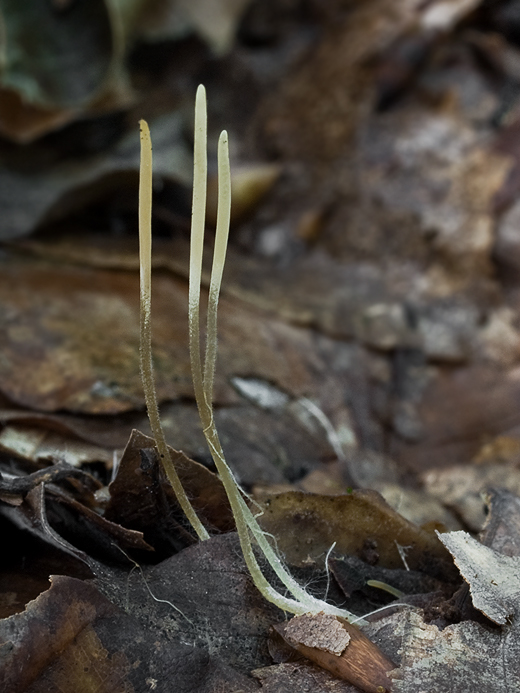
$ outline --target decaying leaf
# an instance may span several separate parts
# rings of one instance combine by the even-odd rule
[[[13,693],[47,693],[68,690],[84,693],[94,690],[100,693],[132,693],[153,690],[163,693],[171,690],[171,681],[175,680],[175,690],[184,693],[195,690],[207,693],[216,690],[215,685],[224,685],[229,690],[241,690],[248,692],[256,689],[247,678],[210,658],[207,654],[188,645],[173,644],[166,638],[152,637],[133,615],[124,612],[109,601],[90,583],[72,578],[58,576],[52,578],[51,588],[29,604],[25,612],[0,621],[0,684],[3,690]]]
[[[346,682],[333,677],[326,671],[303,661],[303,662],[282,663],[267,667],[256,669],[251,672],[254,677],[260,681],[262,693],[301,693],[301,691],[312,691],[312,693],[358,693],[359,689]]]
[[[486,520],[485,509],[485,504],[482,498],[482,491],[489,488],[499,488],[506,489],[513,493],[520,494],[520,474],[516,465],[495,462],[475,465],[455,465],[445,469],[431,470],[424,474],[425,486],[430,494],[442,500],[447,506],[456,510],[470,529],[477,532],[483,529]]]
[[[241,553],[237,535],[229,532],[189,547],[154,566],[143,567],[142,571],[134,570],[131,574],[101,573],[97,579],[100,590],[123,609],[129,609],[153,634],[152,639],[165,637],[170,642],[191,644],[208,651],[222,663],[246,674],[259,663],[266,666],[271,662],[267,647],[268,632],[271,625],[283,618],[282,612],[265,600],[252,583]]]
[[[369,141],[367,155],[371,172],[370,180],[377,196],[383,195],[385,204],[407,210],[418,215],[422,229],[435,229],[433,249],[457,259],[459,272],[489,271],[489,260],[493,236],[493,221],[490,204],[493,196],[502,186],[511,167],[511,160],[486,151],[469,122],[457,112],[436,113],[420,108],[407,110],[406,118],[399,112],[390,114],[379,122]],[[388,176],[388,166],[394,166],[391,182],[381,186],[380,176]]]
[[[456,0],[452,2],[436,1],[425,6],[419,1],[397,0],[389,10],[385,0],[370,0],[354,7],[347,15],[335,15],[332,8],[329,30],[274,94],[269,94],[270,106],[260,125],[273,148],[291,157],[311,160],[314,165],[334,159],[345,150],[360,120],[365,116],[371,91],[367,65],[398,39],[420,28],[425,33],[438,32],[453,26],[472,10],[479,0]]]
[[[129,528],[140,531],[155,548],[169,553],[166,547],[179,547],[190,544],[194,541],[185,528],[185,519],[179,507],[156,453],[154,440],[137,431],[133,431],[118,468],[117,476],[109,486],[110,498],[105,510],[105,518]],[[205,524],[212,530],[229,531],[235,526],[222,483],[214,474],[200,464],[191,460],[182,453],[170,448],[171,458],[191,502]]]
[[[0,477],[0,497],[3,501],[14,505],[18,505],[22,503],[24,498],[28,493],[42,484],[55,483],[59,482],[65,479],[80,479],[82,482],[84,497],[95,490],[99,490],[100,484],[91,476],[75,468],[65,461],[57,461],[51,466],[20,477],[14,474],[3,473]]]
[[[251,0],[162,0],[154,5],[145,20],[141,31],[149,41],[159,41],[178,37],[194,31],[207,42],[216,55],[221,55],[227,52],[231,48],[239,22]]]
[[[87,5],[79,3],[69,12],[30,0],[23,8],[17,2],[2,2],[3,45],[4,58],[1,76],[3,85],[20,91],[29,102],[45,105],[75,106],[85,103],[99,88],[108,72],[113,48],[108,8],[104,0],[95,0]],[[80,53],[86,64],[82,67],[81,79],[78,79],[77,64],[71,57]],[[30,44],[32,50],[26,50]]]
[[[352,555],[339,558],[332,554],[328,561],[328,566],[345,595],[350,598],[354,592],[361,592],[368,597],[365,603],[365,608],[368,613],[376,603],[386,603],[400,595],[408,597],[411,595],[433,593],[447,588],[446,584],[418,571],[407,569],[389,569],[371,565]],[[406,560],[406,549],[402,549],[404,559]]]
[[[510,557],[497,552],[477,541],[466,532],[460,531],[446,534],[439,534],[439,538],[453,555],[456,564],[462,575],[469,584],[474,606],[496,623],[503,625],[509,622],[518,615],[518,604],[520,596],[520,559],[516,557]]]
[[[422,438],[411,443],[395,437],[395,454],[403,463],[423,473],[430,469],[435,474],[443,475],[443,469],[460,463],[465,460],[470,461],[478,454],[483,445],[499,435],[504,435],[513,430],[518,423],[518,404],[520,397],[520,372],[516,364],[505,368],[487,363],[474,363],[460,368],[438,371],[424,387],[417,411],[423,426]],[[428,489],[435,490],[435,481],[432,476],[432,483],[428,483]],[[503,480],[491,483],[502,485]]]
[[[404,612],[395,625],[395,635],[402,638],[400,653],[401,661],[400,670],[390,675],[393,680],[392,690],[396,693],[410,693],[419,691],[455,691],[459,693],[470,693],[476,689],[485,693],[503,693],[520,690],[520,639],[517,631],[494,632],[476,623],[469,621],[450,626],[441,631],[435,626],[425,624],[417,612]]]
[[[88,626],[97,618],[113,617],[118,610],[99,594],[95,588],[72,578],[54,578],[52,588],[30,604],[25,612],[1,622],[3,665],[1,671],[2,688],[18,693],[25,690],[43,675],[47,680],[49,687],[59,687],[59,678],[63,675],[76,678],[81,670],[85,669],[85,684],[90,679],[107,679],[108,688],[101,689],[107,692],[116,685],[122,692],[129,688],[119,686],[130,668],[126,657],[111,659],[95,634]],[[71,647],[79,653],[84,649],[88,654],[75,662],[67,650]],[[54,672],[49,672],[48,668],[60,653],[63,657],[61,664],[53,666]],[[54,675],[58,675],[58,681],[53,682]],[[98,665],[91,668],[97,658]],[[41,683],[36,690],[43,690]]]
[[[465,532],[454,532],[439,536],[453,554],[457,565],[470,587],[474,605],[495,622],[503,625],[500,629],[487,627],[473,621],[464,621],[441,629],[423,622],[419,613],[411,611],[394,615],[379,622],[378,627],[384,629],[383,623],[387,620],[395,637],[399,639],[400,669],[390,675],[393,680],[393,690],[399,693],[411,693],[418,690],[470,692],[476,689],[486,692],[520,691],[520,635],[517,612],[518,570],[518,526],[519,510],[518,499],[508,492],[494,491],[489,494],[490,512],[484,538],[490,545],[485,547]],[[503,549],[507,555],[497,552]]]
[[[0,450],[28,460],[39,461],[59,460],[74,466],[79,466],[84,463],[95,462],[103,462],[107,468],[111,467],[115,451],[81,441],[74,437],[66,435],[41,427],[14,424],[5,426],[0,433]]]
[[[264,512],[258,519],[263,529],[275,535],[280,549],[290,564],[301,565],[313,560],[321,566],[332,544],[336,542],[335,550],[344,555],[356,555],[373,564],[389,568],[402,568],[403,564],[398,545],[409,547],[406,556],[410,568],[421,569],[431,575],[450,575],[448,556],[434,535],[417,527],[403,518],[383,501],[380,495],[372,491],[356,491],[342,496],[319,496],[296,492],[274,495],[263,501]]]
[[[5,402],[4,408],[0,409],[0,417],[6,425],[34,428],[40,428],[48,433],[52,431],[62,434],[65,439],[78,439],[94,446],[100,446],[106,450],[117,449],[123,450],[128,441],[129,431],[136,429],[146,429],[146,415],[140,412],[131,412],[127,415],[113,416],[100,416],[93,418],[89,416],[74,415],[61,412],[57,413],[38,411],[12,406],[11,402]]]
[[[520,497],[509,491],[504,489],[490,488],[483,494],[490,510],[488,514],[487,521],[481,536],[482,543],[507,556],[520,556]]]
[[[457,530],[462,528],[461,522],[451,506],[447,507],[445,496],[434,493],[429,486],[428,491],[423,490],[407,489],[397,483],[377,479],[370,485],[373,489],[378,491],[389,505],[405,518],[419,526],[422,526],[432,521],[439,522],[448,530]]]
[[[53,5],[30,0],[22,6],[7,0],[1,6],[2,36],[2,64],[0,72],[1,97],[0,116],[0,131],[17,142],[26,143],[76,118],[89,109],[105,110],[103,104],[111,110],[129,106],[131,94],[126,73],[123,67],[124,47],[136,17],[143,5],[142,0],[130,0],[126,3],[98,0],[87,3],[57,4]]]
[[[45,483],[40,483],[27,492],[19,491],[23,498],[22,503],[0,505],[1,514],[17,527],[28,532],[61,551],[71,555],[88,565],[96,565],[96,559],[120,562],[127,551],[150,552],[152,548],[143,538],[142,533],[109,521],[82,502],[76,500],[72,494],[51,484],[46,488]],[[52,470],[41,477],[53,480]],[[78,471],[72,468],[70,476],[79,476]],[[32,479],[27,479],[27,484],[38,479],[36,473]],[[56,479],[60,478],[60,474],[56,474]],[[62,478],[65,474],[60,469]],[[12,488],[9,496],[13,497]]]
[[[3,310],[10,313],[4,320],[4,359],[0,365],[1,389],[14,403],[52,412],[57,409],[95,414],[124,412],[143,405],[143,397],[138,368],[138,275],[67,265],[35,259],[11,257],[3,266],[5,280],[0,287]],[[215,398],[217,404],[235,404],[242,401],[230,383],[232,377],[245,375],[273,383],[283,392],[295,397],[312,394],[327,408],[333,405],[339,413],[345,411],[343,387],[348,387],[356,398],[365,396],[359,385],[369,356],[350,346],[324,338],[317,340],[310,334],[271,317],[252,312],[232,299],[221,299],[220,355],[222,366],[217,372]],[[190,397],[192,392],[187,343],[187,300],[185,283],[173,277],[162,275],[154,278],[154,344],[156,384],[159,399]],[[352,364],[347,370],[343,365],[346,360]],[[365,427],[373,424],[364,420],[361,425]]]
[[[97,156],[72,158],[47,166],[21,166],[5,161],[0,171],[0,204],[4,214],[0,235],[2,240],[22,237],[32,232],[38,226],[58,220],[94,201],[125,184],[136,189],[139,154],[139,142],[132,134],[122,138],[113,148]],[[170,177],[180,182],[188,182],[191,160],[181,140],[181,122],[178,113],[172,113],[158,119],[152,126],[157,149],[154,164],[156,173]]]

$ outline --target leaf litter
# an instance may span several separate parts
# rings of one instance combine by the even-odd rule
[[[235,221],[222,312],[221,358],[217,378],[216,416],[234,471],[263,506],[260,517],[304,583],[361,614],[386,606],[363,630],[400,669],[390,674],[392,691],[517,690],[519,680],[515,608],[518,500],[501,490],[493,493],[481,544],[465,534],[443,534],[467,587],[433,532],[441,518],[451,527],[480,531],[485,520],[482,486],[504,486],[517,494],[518,362],[517,288],[507,269],[515,266],[514,215],[496,216],[516,196],[515,99],[499,87],[515,77],[509,2],[398,2],[390,9],[380,0],[346,12],[341,3],[274,6],[270,3],[218,3],[223,21],[208,28],[198,13],[203,4],[164,3],[165,12],[186,22],[160,26],[172,57],[157,42],[135,76],[130,107],[125,82],[146,42],[119,75],[119,86],[100,108],[132,108],[131,115],[157,113],[157,223],[165,238],[155,258],[156,366],[168,440],[208,467],[193,405],[185,340],[186,212],[183,203],[190,135],[184,112],[206,58],[204,40],[214,53],[207,85],[219,95],[214,116],[229,125],[241,162],[276,159],[271,181]],[[132,427],[147,432],[137,361],[137,263],[128,218],[137,162],[133,128],[119,119],[111,136],[83,144],[83,133],[102,133],[106,123],[87,97],[78,111],[16,103],[28,120],[6,135],[34,142],[25,148],[2,142],[3,239],[27,238],[2,250],[1,491],[2,522],[17,539],[19,554],[2,584],[1,671],[11,690],[168,690],[173,679],[177,690],[354,690],[301,660],[271,659],[268,629],[284,615],[263,602],[250,584],[233,533],[219,534],[197,546],[160,475],[149,441],[136,432],[123,454]],[[217,478],[178,452],[179,465],[191,471],[190,492],[208,522],[223,533],[232,528]],[[380,490],[422,525],[414,526],[370,492],[349,490],[351,485]],[[106,203],[108,188],[117,219],[92,233],[92,219]],[[53,559],[42,562],[31,585],[22,566],[44,546]],[[38,629],[53,616],[67,643]],[[95,125],[75,123],[38,142],[43,132],[79,117]],[[152,72],[165,81],[143,107]],[[302,495],[329,483],[340,496]],[[128,46],[144,27],[129,29],[137,2],[127,16]],[[38,653],[33,666],[19,668],[28,651]],[[381,584],[402,593],[398,607]],[[484,614],[506,621],[495,626]],[[493,44],[489,26],[501,36]]]

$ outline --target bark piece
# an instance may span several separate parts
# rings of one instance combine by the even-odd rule
[[[262,683],[261,693],[300,693],[305,690],[314,693],[358,693],[359,689],[346,682],[331,676],[329,672],[304,661],[295,663],[283,663],[251,671],[253,676]]]
[[[305,615],[292,618],[287,625],[284,631],[284,635],[291,644],[300,644],[322,650],[338,656],[342,654],[350,642],[351,638],[348,632],[340,622],[335,617],[325,614],[318,614],[316,615]]]
[[[357,686],[368,693],[381,693],[386,690],[390,690],[391,683],[386,674],[395,669],[395,665],[357,628],[345,622],[341,622],[334,617],[318,614],[295,617],[285,624],[280,624],[274,627],[296,650],[315,663],[341,678]]]
[[[488,630],[479,624],[469,621],[450,626],[441,631],[435,626],[425,624],[419,614],[413,611],[399,613],[399,619],[394,622],[394,634],[402,639],[400,651],[401,665],[399,670],[391,673],[393,693],[441,692],[471,693],[477,689],[480,693],[507,693],[520,691],[520,639],[517,631],[507,627],[500,632]]]

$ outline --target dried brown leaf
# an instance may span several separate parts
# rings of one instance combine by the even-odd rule
[[[29,604],[25,612],[0,622],[0,686],[11,693],[86,693],[93,690],[99,693],[144,693],[151,688],[159,693],[170,691],[173,679],[177,693],[187,693],[194,690],[209,693],[218,689],[251,691],[256,689],[246,677],[209,658],[207,654],[190,646],[172,643],[168,638],[155,636],[134,617],[110,603],[92,584],[71,578],[58,576],[52,578],[51,588]]]
[[[192,544],[193,539],[184,528],[185,520],[155,450],[154,440],[134,430],[118,467],[117,477],[109,485],[110,499],[105,510],[105,518],[141,532],[155,548],[164,550],[165,546],[180,546]],[[200,464],[191,460],[182,453],[170,448],[171,458],[186,492],[199,516],[209,529],[227,531],[234,528],[234,522],[222,483],[214,474]]]
[[[386,568],[400,568],[404,566],[397,546],[409,547],[406,555],[410,568],[423,570],[430,575],[447,575],[450,571],[448,555],[436,537],[407,521],[385,503],[378,493],[371,491],[355,491],[351,494],[339,496],[318,496],[295,492],[275,495],[263,502],[264,513],[258,518],[263,529],[275,535],[279,548],[290,564],[303,565],[310,560],[323,564],[324,559],[333,542],[337,542],[334,550],[345,555],[356,555]]]
[[[139,141],[134,132],[125,136],[113,147],[96,156],[73,158],[69,157],[50,166],[33,166],[22,159],[22,165],[5,161],[0,171],[0,206],[4,215],[0,236],[2,240],[9,240],[29,235],[38,226],[52,223],[106,196],[111,191],[123,188],[136,189],[139,160]],[[154,158],[154,171],[159,175],[167,176],[177,181],[189,184],[190,156],[181,138],[181,123],[178,113],[173,112],[156,120],[151,126],[156,150]]]
[[[394,437],[394,454],[405,464],[418,472],[450,466],[473,459],[484,443],[488,442],[498,435],[505,434],[516,426],[518,421],[518,399],[520,395],[519,367],[504,368],[490,364],[474,363],[457,369],[437,370],[424,389],[417,407],[417,412],[422,424],[422,438],[412,443],[405,443],[402,438]]]
[[[74,437],[65,435],[41,426],[37,427],[17,424],[11,424],[4,427],[0,433],[0,450],[28,461],[36,462],[54,460],[59,460],[76,467],[85,463],[96,462],[103,462],[109,469],[112,465],[114,450],[80,441]]]

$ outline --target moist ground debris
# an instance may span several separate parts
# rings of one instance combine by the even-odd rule
[[[188,343],[189,242],[194,96],[200,82],[207,86],[210,163],[201,303],[208,298],[210,249],[216,218],[216,140],[223,127],[229,134],[233,196],[229,248],[220,301],[219,354],[215,375],[214,418],[228,461],[259,523],[287,568],[312,595],[365,619],[358,626],[388,665],[384,687],[395,692],[520,691],[518,612],[520,540],[520,71],[520,2],[516,0],[364,0],[242,0],[42,2],[1,3],[4,58],[0,76],[0,530],[5,540],[0,565],[0,689],[15,693],[247,692],[360,691],[336,675],[339,654],[311,646],[313,663],[281,636],[290,617],[260,597],[244,564],[231,511],[201,430],[193,391]],[[139,271],[137,212],[140,119],[148,120],[154,144],[152,338],[156,388],[171,458],[210,539],[198,542],[165,477],[150,431],[139,370]],[[278,591],[285,590],[258,554],[262,570]],[[374,680],[360,680],[361,690],[373,691]]]

